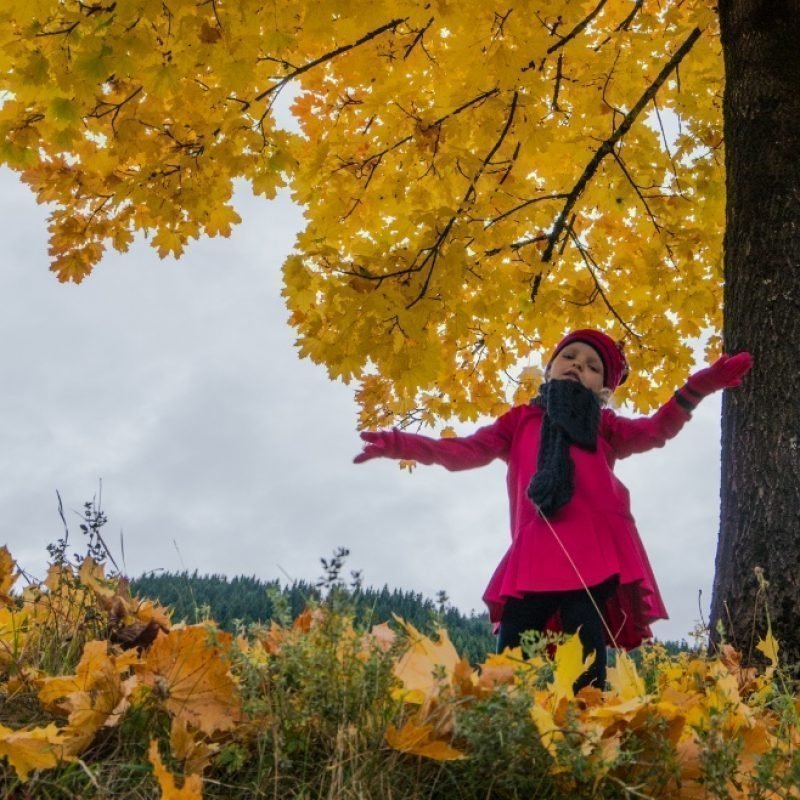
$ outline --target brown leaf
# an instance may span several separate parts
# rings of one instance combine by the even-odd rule
[[[119,644],[125,649],[138,648],[146,648],[150,646],[156,638],[159,632],[164,631],[164,629],[159,623],[154,620],[146,622],[137,622],[112,631],[110,638],[112,642]]]
[[[219,28],[211,25],[206,21],[204,21],[201,27],[199,38],[204,44],[215,44],[222,38],[222,34]]]

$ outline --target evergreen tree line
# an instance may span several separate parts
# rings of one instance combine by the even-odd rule
[[[250,625],[268,623],[272,620],[294,619],[312,602],[334,602],[353,610],[357,626],[367,627],[391,620],[395,614],[426,633],[431,633],[437,624],[445,627],[457,651],[473,664],[482,662],[488,653],[494,652],[496,643],[487,613],[466,615],[449,604],[446,595],[441,591],[435,601],[413,591],[391,590],[385,585],[380,589],[362,587],[357,575],[352,586],[348,587],[334,578],[313,583],[299,580],[284,586],[278,580],[264,581],[254,576],[201,575],[195,570],[172,573],[146,574],[132,581],[132,589],[135,595],[155,600],[173,610],[173,620],[193,623],[212,618],[224,629],[233,632]],[[687,642],[664,642],[670,653],[688,649]]]
[[[238,576],[231,578],[219,574],[205,575],[184,571],[176,573],[147,574],[132,581],[132,591],[139,596],[155,600],[173,609],[173,619],[192,623],[212,618],[225,630],[234,631],[252,624],[266,623],[286,613],[292,620],[303,611],[310,602],[332,601],[353,610],[357,626],[366,627],[393,620],[393,613],[425,632],[430,634],[436,625],[444,625],[458,653],[467,656],[472,663],[479,663],[496,647],[487,613],[466,615],[449,605],[445,596],[441,593],[437,602],[413,591],[390,590],[386,585],[380,589],[358,586],[347,587],[339,582],[329,587],[298,580],[283,587],[278,580],[264,581],[253,576]]]

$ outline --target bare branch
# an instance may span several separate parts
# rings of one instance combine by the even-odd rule
[[[627,30],[635,17],[642,8],[644,0],[636,0],[633,8],[629,14],[616,29],[616,31]]]
[[[504,34],[504,26],[513,10],[512,6],[506,13],[502,15],[497,12],[494,12],[494,19],[492,25],[493,28],[492,39],[503,38]]]
[[[649,205],[646,198],[642,192],[640,187],[634,180],[627,168],[620,154],[614,151],[613,155],[618,165],[639,198],[657,233],[661,235],[663,231]],[[667,252],[670,261],[675,268],[677,266],[672,249],[668,241],[662,239],[663,244]]]
[[[629,172],[620,154],[615,151],[612,154],[620,169],[639,198],[656,231],[660,234],[662,230],[646,199],[642,193],[641,189]]]
[[[541,234],[539,235],[516,241],[510,244],[490,249],[484,252],[484,256],[491,257],[499,254],[507,249],[515,252],[530,245],[550,240],[548,234]]]
[[[70,25],[58,30],[47,32],[42,32],[35,34],[35,38],[39,38],[51,36],[63,35],[67,35],[77,28],[81,20],[77,20]]]

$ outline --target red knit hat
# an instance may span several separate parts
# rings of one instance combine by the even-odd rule
[[[617,342],[603,332],[591,329],[580,329],[570,333],[561,340],[553,352],[547,364],[548,368],[559,352],[571,342],[581,342],[590,346],[597,351],[604,365],[604,386],[613,391],[627,379],[630,370],[623,349],[624,344],[621,340]]]

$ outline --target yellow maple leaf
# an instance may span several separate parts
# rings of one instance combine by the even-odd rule
[[[408,719],[399,730],[393,725],[389,725],[385,734],[387,743],[395,750],[440,761],[460,760],[466,757],[464,752],[456,749],[446,742],[432,737],[434,726],[430,724],[420,724],[412,719]]]
[[[211,236],[221,235],[225,237],[230,236],[231,230],[231,226],[241,223],[241,216],[230,206],[221,204],[214,207],[209,213],[205,221],[205,229],[207,234]]]
[[[45,727],[19,730],[13,730],[0,724],[0,757],[5,757],[16,772],[21,782],[27,781],[30,772],[37,769],[50,769],[56,766],[63,760],[70,760],[64,751],[61,733],[53,722]]]
[[[408,702],[421,703],[429,696],[437,692],[442,685],[451,685],[453,673],[460,659],[444,628],[438,628],[437,633],[440,638],[436,642],[421,633],[412,625],[395,616],[396,621],[403,627],[408,635],[409,647],[396,663],[394,669],[394,674],[402,683],[403,687],[399,694]]]
[[[194,774],[189,775],[184,778],[183,786],[179,788],[176,785],[175,777],[164,765],[159,754],[157,741],[152,739],[147,753],[160,787],[162,800],[202,800],[202,779],[200,775]]]
[[[645,697],[645,688],[643,679],[639,675],[635,663],[627,653],[619,650],[616,654],[616,666],[608,669],[608,682],[612,690],[623,701],[631,700]]]
[[[70,753],[77,754],[89,745],[100,727],[112,727],[118,724],[129,703],[128,699],[136,684],[135,676],[123,681],[120,676],[138,662],[137,654],[130,652],[118,658],[108,653],[108,643],[104,641],[91,641],[86,644],[75,675],[42,678],[38,697],[45,706],[68,713],[68,724],[63,732],[65,745]]]
[[[557,742],[563,739],[563,734],[560,728],[555,722],[553,714],[546,708],[540,704],[534,702],[530,709],[530,715],[539,733],[542,743],[549,752],[555,757],[557,753]]]
[[[778,663],[779,642],[774,637],[770,626],[767,632],[766,636],[759,641],[756,647],[764,656],[770,660],[772,666],[776,667]]]
[[[574,695],[573,686],[578,677],[589,668],[596,658],[593,652],[584,661],[583,654],[583,646],[577,633],[557,647],[554,660],[553,679],[550,685],[556,702],[561,698],[573,699]]]
[[[5,664],[17,659],[28,636],[28,627],[29,611],[26,607],[18,611],[12,608],[0,606],[0,664]]]
[[[168,633],[160,632],[141,664],[135,668],[142,685],[150,687],[153,695],[164,707],[173,718],[181,719],[209,735],[232,728],[242,719],[241,702],[237,687],[230,673],[226,650],[231,644],[231,636],[222,632],[209,630],[204,626],[198,625],[180,629],[173,629]]]
[[[87,556],[82,562],[78,571],[78,577],[81,583],[86,587],[92,590],[99,598],[108,599],[114,596],[115,592],[111,587],[109,582],[105,575],[105,566],[96,562],[91,556]]]
[[[13,602],[9,595],[10,590],[19,575],[14,572],[15,563],[7,547],[3,546],[0,550],[0,602],[9,605]]]

